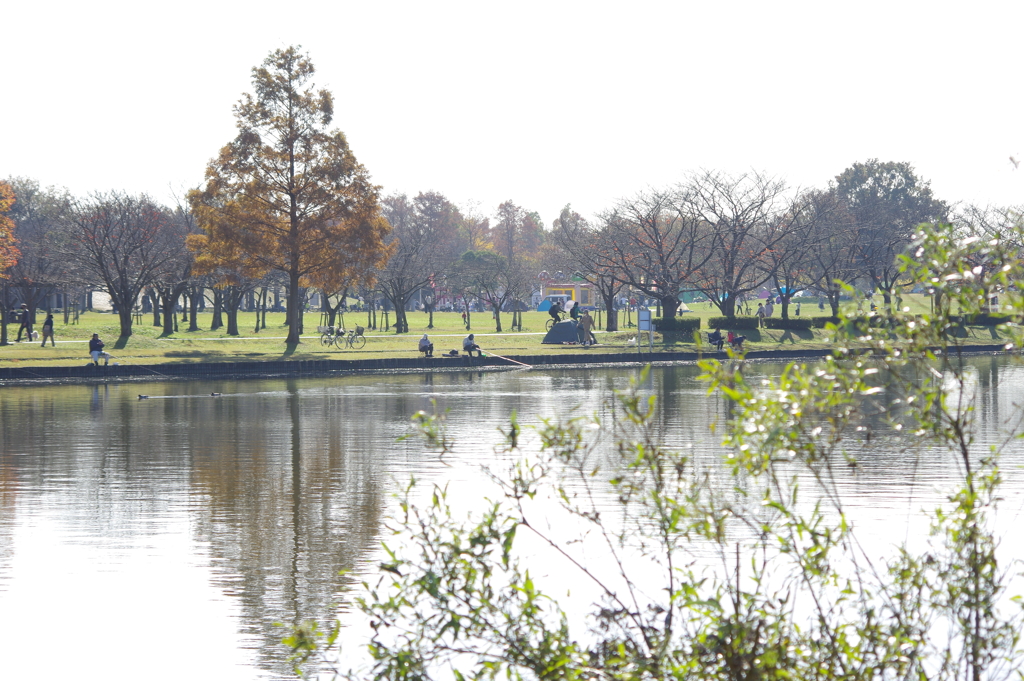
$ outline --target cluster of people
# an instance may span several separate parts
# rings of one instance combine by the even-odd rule
[[[723,348],[725,343],[728,342],[732,349],[737,351],[742,350],[743,344],[747,337],[743,335],[738,335],[731,331],[727,331],[727,334],[724,338],[721,331],[716,329],[713,333],[708,333],[708,342],[715,347],[720,352]]]
[[[478,357],[482,357],[482,351],[479,345],[475,341],[475,336],[471,332],[463,341],[463,350],[472,358],[474,351]],[[418,346],[419,352],[423,353],[425,357],[433,357],[434,345],[429,338],[427,334],[424,334],[419,341]],[[453,354],[458,354],[454,350]]]
[[[568,312],[571,319],[576,322],[580,332],[581,343],[585,346],[597,343],[593,330],[595,323],[588,310],[582,310],[578,302],[572,300],[568,301],[569,310]],[[562,316],[565,312],[565,310],[560,302],[554,301],[548,311],[556,324],[562,321]]]
[[[22,342],[22,336],[24,333],[26,341],[38,340],[38,335],[33,331],[34,315],[29,309],[27,304],[21,304],[20,309],[20,323],[16,342]],[[41,329],[42,335],[42,341],[41,346],[44,346],[48,338],[51,342],[51,347],[55,347],[54,332],[54,321],[52,313],[48,313],[44,321]]]

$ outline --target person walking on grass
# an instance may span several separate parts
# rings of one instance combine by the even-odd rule
[[[594,320],[590,315],[588,310],[584,310],[580,322],[583,329],[583,339],[584,345],[591,345],[596,344],[596,338],[592,331],[594,324]]]
[[[28,308],[27,304],[21,304],[21,312],[20,325],[16,342],[21,342],[23,331],[27,334],[26,340],[31,341],[32,340],[32,316]]]
[[[51,347],[55,347],[54,334],[53,328],[54,326],[53,314],[48,314],[42,326],[42,340],[41,347],[44,347],[48,336],[51,341]]]

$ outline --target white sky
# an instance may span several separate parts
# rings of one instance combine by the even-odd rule
[[[144,193],[171,204],[173,190],[201,184],[205,164],[235,134],[232,106],[250,86],[250,71],[275,49],[300,43],[318,68],[316,82],[336,95],[336,123],[384,192],[438,190],[460,205],[475,200],[486,215],[507,198],[540,214],[548,226],[566,202],[588,217],[646,186],[667,186],[697,168],[768,171],[796,186],[821,186],[857,160],[909,161],[942,199],[1003,205],[1024,203],[1024,166],[1016,172],[1008,157],[1024,152],[1022,69],[1023,2],[700,2],[388,2],[368,0],[208,2],[6,2],[0,16],[0,177],[26,176],[82,194],[113,189]]]

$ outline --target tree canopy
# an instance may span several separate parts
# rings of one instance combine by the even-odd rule
[[[261,66],[253,68],[253,94],[245,93],[234,109],[239,134],[207,166],[205,187],[189,193],[189,202],[208,241],[195,243],[213,257],[227,249],[232,262],[251,271],[281,271],[288,279],[287,317],[289,329],[286,344],[299,343],[300,324],[300,287],[313,285],[336,290],[341,281],[369,281],[375,268],[386,260],[388,252],[383,240],[389,229],[378,202],[379,188],[371,183],[366,169],[357,162],[342,131],[330,128],[335,107],[331,92],[313,87],[314,65],[296,46],[272,52]]]
[[[6,269],[15,263],[19,254],[18,250],[15,244],[14,229],[14,222],[8,214],[14,203],[15,199],[14,192],[10,185],[4,182],[0,182],[0,277],[4,276]]]

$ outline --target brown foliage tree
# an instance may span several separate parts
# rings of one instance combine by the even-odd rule
[[[6,269],[16,263],[19,254],[14,235],[14,221],[7,215],[14,203],[15,199],[14,193],[10,185],[0,181],[0,279],[6,279]],[[8,307],[6,282],[3,282],[3,294],[0,300],[0,345],[7,345],[7,322],[6,311]]]
[[[310,82],[315,70],[312,63],[295,46],[273,52],[253,73],[254,96],[246,93],[234,108],[239,133],[206,168],[206,187],[189,193],[189,199],[201,229],[207,234],[211,257],[226,245],[249,270],[280,271],[288,278],[288,344],[299,343],[301,288],[309,285],[335,290],[341,282],[371,279],[374,266],[384,263],[389,253],[382,240],[390,229],[378,205],[378,187],[372,184],[364,167],[357,162],[342,131],[328,129],[333,117],[333,97],[327,90],[314,90]]]

